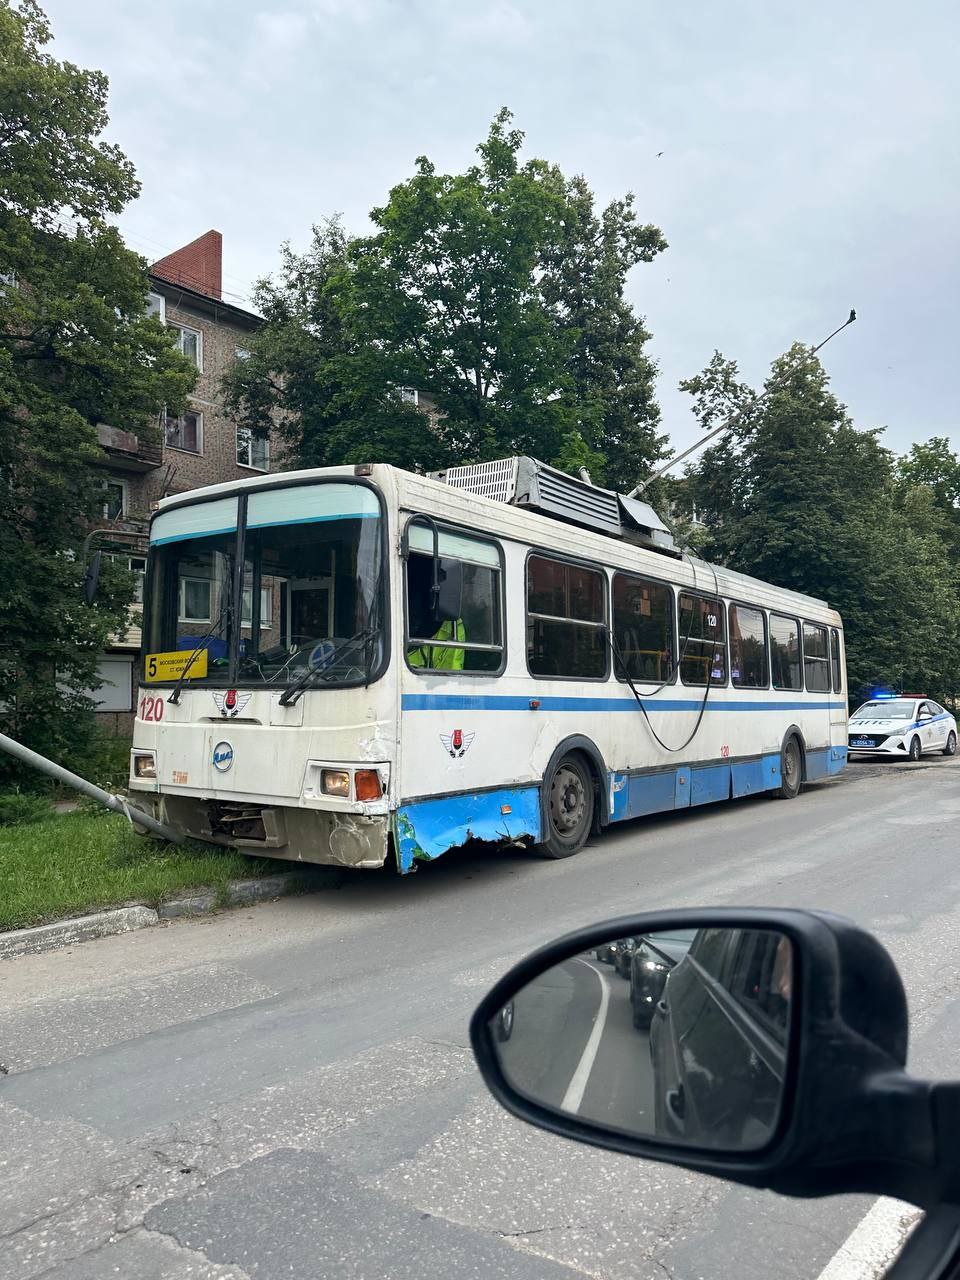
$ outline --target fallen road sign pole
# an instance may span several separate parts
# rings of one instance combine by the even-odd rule
[[[127,817],[131,824],[140,827],[172,843],[180,844],[184,841],[181,835],[130,804],[124,797],[110,793],[12,739],[0,732],[0,749],[58,781],[99,802],[109,809]]]

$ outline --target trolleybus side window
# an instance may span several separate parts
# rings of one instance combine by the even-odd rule
[[[433,593],[432,531],[426,525],[410,524],[410,551],[406,567],[407,664],[416,671],[438,673],[498,673],[504,664],[501,607],[501,558],[497,545],[443,529],[439,538],[442,616],[437,616]]]
[[[726,656],[724,630],[724,607],[722,601],[703,598],[681,593],[679,601],[680,676],[685,685],[702,685],[706,684],[708,671],[711,684],[726,684]]]
[[[833,681],[833,692],[838,693],[842,692],[842,679],[840,645],[840,638],[838,630],[834,628],[831,631],[831,658]]]
[[[675,679],[675,662],[673,592],[667,584],[641,579],[618,571],[613,577],[613,625],[618,654],[615,670],[618,679],[623,679],[625,673],[633,680],[657,683],[670,682]]]
[[[605,600],[604,575],[601,571],[581,565],[531,554],[527,562],[527,665],[533,676],[603,680],[607,674],[607,642],[605,634]]]
[[[830,692],[831,679],[828,644],[828,632],[826,627],[803,622],[803,647],[806,690],[813,692]]]
[[[770,619],[771,660],[773,687],[779,690],[801,690],[803,686],[802,675],[799,627],[796,620],[771,612]]]
[[[762,610],[732,603],[729,607],[729,624],[731,679],[735,688],[767,688],[769,683],[769,670],[767,654],[766,618]]]

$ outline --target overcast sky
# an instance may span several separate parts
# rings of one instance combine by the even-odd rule
[[[761,382],[772,359],[797,339],[815,343],[857,308],[859,319],[822,353],[834,387],[860,426],[885,426],[892,448],[944,433],[960,448],[960,381],[956,375],[960,289],[960,9],[955,0],[870,0],[792,5],[774,0],[488,0],[276,0],[45,0],[60,57],[107,72],[111,85],[111,138],[131,156],[144,190],[120,221],[131,246],[154,260],[214,226],[224,234],[224,290],[246,297],[255,278],[276,268],[279,243],[306,244],[311,222],[340,211],[353,232],[368,229],[367,213],[425,152],[441,170],[462,171],[500,105],[510,106],[532,154],[584,174],[601,201],[635,190],[641,219],[660,225],[671,247],[654,263],[634,270],[628,292],[653,333],[664,425],[678,448],[697,432],[678,380],[703,368],[716,347],[737,360],[749,381]]]

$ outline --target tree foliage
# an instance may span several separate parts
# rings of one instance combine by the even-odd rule
[[[826,372],[807,347],[797,344],[773,364],[764,399],[755,397],[739,379],[736,364],[717,354],[701,374],[681,384],[694,398],[696,414],[704,428],[715,425],[732,411],[744,411],[738,425],[689,468],[684,484],[686,501],[695,502],[710,531],[704,552],[724,564],[782,586],[828,600],[844,616],[850,695],[864,696],[876,683],[921,688],[935,698],[955,695],[960,654],[960,599],[957,576],[936,508],[937,491],[926,468],[936,460],[940,474],[951,475],[943,449],[920,446],[898,467],[876,430],[858,430],[829,388]]]
[[[145,317],[147,280],[145,263],[124,247],[117,231],[106,222],[137,194],[138,184],[128,159],[98,137],[106,125],[107,78],[55,60],[44,50],[51,37],[45,17],[32,0],[0,0],[0,339],[0,722],[4,730],[49,755],[69,755],[91,726],[91,701],[84,693],[94,682],[97,655],[110,633],[123,628],[133,580],[107,568],[99,607],[87,610],[81,601],[84,567],[78,554],[86,531],[102,505],[103,456],[97,442],[97,424],[105,423],[144,435],[157,430],[158,411],[166,402],[175,412],[193,384],[194,373],[156,320]],[[9,772],[8,758],[0,756],[0,776]]]
[[[523,134],[510,127],[510,113],[501,110],[478,149],[478,161],[459,174],[442,174],[422,155],[411,178],[393,188],[386,203],[371,212],[374,233],[350,240],[336,220],[315,228],[311,249],[301,256],[285,248],[280,276],[259,285],[257,301],[268,322],[251,343],[253,358],[226,381],[227,402],[246,424],[263,433],[273,410],[286,414],[295,458],[306,465],[376,459],[422,469],[522,452],[562,463],[586,456],[599,479],[635,481],[661,450],[653,366],[645,351],[648,333],[625,299],[625,280],[633,265],[650,260],[666,246],[657,228],[638,224],[632,195],[596,213],[592,194],[582,178],[569,179],[541,159],[520,160]],[[424,416],[399,400],[401,386],[427,391],[436,411]]]

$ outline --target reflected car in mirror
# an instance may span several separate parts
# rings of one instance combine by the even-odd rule
[[[661,933],[641,937],[630,957],[630,996],[633,1024],[636,1029],[649,1029],[657,1003],[663,991],[669,972],[686,954],[696,934],[697,930],[678,930],[674,933]]]

